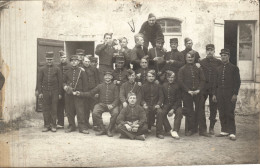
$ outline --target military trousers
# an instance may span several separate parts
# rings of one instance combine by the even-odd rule
[[[132,132],[128,131],[126,127],[124,126],[126,125],[120,124],[117,126],[117,131],[123,135],[129,138],[130,139],[135,139],[136,136],[141,135],[147,133],[147,124],[145,124],[139,127],[137,131],[138,132]]]

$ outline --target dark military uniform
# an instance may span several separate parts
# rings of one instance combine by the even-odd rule
[[[140,63],[141,59],[145,56],[147,56],[148,52],[148,51],[147,47],[137,45],[132,49],[131,56],[131,62],[133,65],[133,70],[135,71],[140,68]]]
[[[140,83],[145,84],[147,81],[146,77],[147,79],[147,72],[151,69],[145,68],[139,68],[136,72],[136,74],[140,74],[139,73],[141,74],[140,79],[138,76],[136,79],[137,82],[142,82]]]
[[[5,82],[5,78],[1,72],[0,73],[0,90],[1,90]]]
[[[58,104],[57,119],[58,120],[57,123],[58,125],[63,126],[64,126],[64,118],[65,102],[65,93],[63,89],[61,92],[61,94],[62,98],[59,100]],[[59,66],[60,69],[62,74],[62,79],[64,82],[64,75],[71,67],[71,65],[70,64],[66,62],[67,63],[60,63]]]
[[[136,96],[137,100],[136,105],[140,105],[141,101],[141,86],[138,85],[137,82],[130,83],[128,80],[127,82],[123,83],[121,87],[120,88],[120,99],[121,103],[127,102],[127,97],[130,92],[132,92],[136,94]]]
[[[45,126],[45,128],[56,128],[57,110],[59,95],[61,95],[62,85],[62,78],[61,71],[57,66],[53,65],[45,65],[39,69],[38,86],[38,90],[39,94],[43,94],[43,114]]]
[[[146,114],[144,110],[141,106],[136,104],[136,105],[133,106],[129,105],[121,110],[121,111],[117,118],[117,122],[118,126],[117,128],[120,133],[126,136],[131,139],[135,139],[136,136],[141,135],[147,133]],[[131,132],[126,129],[125,125],[127,122],[131,122],[132,123],[138,120],[138,124],[139,126],[137,132]]]
[[[113,76],[113,80],[115,80],[121,82],[118,84],[119,83],[115,84],[120,88],[120,86],[128,80],[127,74],[128,75],[127,69],[123,68],[115,68],[117,69],[113,70],[112,74]]]
[[[159,105],[161,107],[163,102],[163,95],[161,86],[152,82],[153,83],[147,82],[146,84],[142,85],[142,98],[141,105],[147,104],[148,108],[146,111],[148,123],[148,129],[151,129],[151,127],[155,120],[155,114],[156,116],[156,134],[159,135],[159,134],[162,135],[163,134],[159,127],[159,123],[163,121],[162,109],[160,107],[159,109],[155,109],[155,105]]]
[[[75,115],[77,115],[78,126],[79,128],[79,132],[83,132],[83,131],[87,130],[85,119],[84,110],[84,102],[85,104],[84,98],[82,98],[72,94],[73,93],[66,92],[65,95],[65,108],[67,115],[71,131],[74,131],[76,126],[75,121]],[[87,87],[87,80],[86,73],[80,68],[76,66],[71,68],[65,73],[64,78],[64,86],[68,86],[72,88],[73,91],[86,92],[88,88]]]
[[[164,99],[163,106],[163,123],[160,123],[160,128],[161,130],[163,125],[164,127],[165,132],[167,132],[171,130],[171,127],[167,117],[167,115],[171,109],[174,109],[175,117],[174,119],[173,130],[174,131],[178,132],[180,128],[182,116],[182,108],[181,95],[180,88],[178,84],[174,82],[172,83],[166,82],[168,83],[164,83],[162,87]]]
[[[217,66],[218,68],[221,64],[222,66],[222,61],[213,57],[207,57],[200,61],[201,67],[204,73],[206,79],[204,88],[202,92],[203,96],[203,108],[205,112],[205,103],[208,97],[209,97],[210,116],[209,115],[210,124],[210,128],[212,128],[213,130],[216,121],[217,107],[217,103],[215,103],[212,101],[213,91],[213,85],[216,79],[217,71]]]
[[[238,67],[230,63],[226,63],[228,64],[223,64],[217,68],[217,79],[215,84],[217,85],[213,88],[215,88],[213,92],[214,95],[217,95],[219,114],[221,126],[221,132],[225,132],[231,134],[236,134],[235,115],[235,111],[234,113],[236,102],[231,102],[232,96],[234,95],[238,95],[238,94],[240,87],[241,82],[240,78],[239,69]]]
[[[195,56],[195,60],[194,63],[198,63],[200,58],[200,56],[198,52],[192,49],[189,49],[187,48],[182,51],[180,52],[183,54],[185,62],[186,64],[186,59],[185,59],[188,52],[193,51]]]
[[[164,51],[155,47],[156,48],[153,48],[149,49],[148,53],[149,59],[148,57],[149,64],[149,68],[152,69],[156,70],[156,72],[160,72],[163,67],[164,67],[165,63],[164,58],[166,54]],[[159,57],[159,60],[157,61],[152,60],[156,57]]]
[[[130,69],[131,58],[131,54],[132,50],[127,47],[126,47],[122,49],[118,52],[121,52],[124,57],[125,61],[124,67],[127,69]]]
[[[202,93],[201,93],[204,86],[205,81],[205,77],[203,71],[194,64],[186,64],[182,67],[181,67],[178,73],[178,81],[182,90],[183,105],[187,112],[186,117],[187,117],[188,125],[187,123],[188,129],[186,130],[193,132],[197,132],[198,124],[199,126],[199,132],[201,133],[205,133],[206,129],[206,120],[204,111],[202,109]],[[188,91],[194,91],[197,90],[201,90],[198,94],[193,96],[188,93]],[[194,111],[193,103],[195,103],[195,109]]]

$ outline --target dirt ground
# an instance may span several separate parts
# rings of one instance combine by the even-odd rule
[[[202,137],[197,134],[190,137],[184,136],[184,119],[183,119],[180,133],[181,139],[177,141],[168,135],[163,139],[159,139],[155,137],[155,127],[152,134],[148,135],[146,141],[131,140],[125,139],[119,139],[119,134],[115,133],[114,137],[110,138],[106,136],[95,136],[94,131],[90,129],[90,134],[86,135],[77,132],[69,133],[64,133],[64,129],[60,129],[55,133],[51,132],[43,133],[41,131],[43,123],[41,113],[35,113],[33,119],[24,121],[19,130],[4,133],[0,134],[0,145],[5,147],[0,152],[2,166],[20,166],[24,167],[39,166],[43,167],[50,166],[92,166],[97,167],[104,166],[108,167],[119,166],[163,166],[186,165],[204,165],[227,164],[248,164],[259,163],[259,115],[249,116],[236,116],[237,134],[237,141],[232,141],[227,138],[220,138],[214,136],[210,138]],[[106,124],[109,120],[109,114],[104,112],[103,117]],[[218,120],[215,129],[216,135],[220,130],[220,124]],[[173,123],[173,117],[171,117],[169,122]]]

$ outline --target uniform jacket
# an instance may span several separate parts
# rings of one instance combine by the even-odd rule
[[[114,47],[103,44],[98,44],[96,48],[95,54],[99,56],[99,64],[102,65],[108,65],[112,66],[113,62],[113,58],[114,54],[116,51],[114,48]]]
[[[187,49],[187,48],[184,50],[180,52],[184,55],[184,58],[186,64],[186,60],[185,57],[186,59],[186,55],[190,50],[191,52],[191,50],[195,52],[195,63],[198,63],[200,58],[200,56],[198,52],[192,49]]]
[[[87,78],[87,85],[89,90],[94,88],[100,83],[99,80],[99,74],[98,74],[96,69],[92,67],[91,66],[87,67],[84,66],[85,71]]]
[[[205,81],[205,77],[203,72],[201,68],[199,68],[194,64],[186,64],[182,67],[181,67],[178,73],[178,81],[182,89],[187,92],[189,91],[193,91],[198,90],[202,91],[202,90],[204,87]]]
[[[149,49],[148,53],[149,59],[149,67],[150,69],[154,69],[158,72],[161,71],[162,67],[163,68],[165,64],[165,57],[166,53],[163,51],[155,47],[156,48],[153,48]],[[155,57],[159,57],[162,58],[158,61],[157,62],[153,60]]]
[[[140,69],[136,70],[136,74],[140,74],[139,73],[141,74],[140,79],[138,78],[136,78],[137,83],[138,82],[142,82],[140,83],[145,84],[147,81],[146,77],[147,79],[147,72],[151,69],[147,68],[138,68]]]
[[[239,89],[240,89],[241,81],[239,72],[239,68],[236,66],[230,63],[226,63],[228,64],[223,64],[217,68],[217,79],[214,86],[213,94],[217,93],[216,92],[216,89],[230,89],[231,92],[232,90],[232,94],[238,95]]]
[[[62,92],[62,74],[60,69],[58,66],[54,65],[48,66],[50,65],[45,65],[39,69],[38,80],[37,84],[38,88],[38,92],[41,93],[43,92],[41,91],[49,91],[58,90],[60,95]]]
[[[164,37],[160,24],[156,22],[155,23],[153,26],[150,26],[148,23],[148,21],[145,21],[142,25],[140,30],[139,33],[142,33],[144,36],[144,38],[150,41],[155,44],[155,41],[157,37]]]
[[[120,86],[128,80],[128,76],[127,78],[128,73],[126,69],[124,68],[121,69],[117,68],[115,70],[114,69],[112,73],[113,77],[113,81],[114,80],[120,81],[120,85],[119,83]]]
[[[61,71],[62,75],[62,79],[64,80],[64,74],[72,67],[69,63],[65,62],[67,63],[61,63],[58,65]]]
[[[79,91],[83,92],[88,90],[87,79],[86,73],[81,68],[77,67],[72,67],[65,73],[64,78],[64,85],[72,87],[74,91]]]
[[[162,106],[163,100],[163,94],[162,90],[161,85],[153,83],[147,82],[146,84],[142,85],[142,98],[141,105],[147,104],[147,106],[153,106],[158,105]]]
[[[177,76],[177,74],[179,70],[185,63],[184,57],[182,53],[177,50],[171,50],[171,51],[166,53],[165,60],[165,61],[174,60],[174,63],[166,63],[162,70],[160,71],[164,72],[168,70],[173,71]]]
[[[165,105],[169,105],[172,106],[172,109],[177,110],[177,108],[178,108],[182,106],[181,99],[181,93],[180,88],[178,84],[178,83],[175,82],[171,83],[167,82],[163,84],[162,87],[163,92],[164,100],[163,104]]]
[[[128,69],[130,69],[131,58],[132,50],[127,47],[126,48],[125,47],[123,51],[122,49],[118,52],[122,52],[124,56],[125,60],[125,64],[124,67]]]
[[[131,62],[133,65],[133,69],[135,70],[139,68],[140,66],[140,62],[142,58],[146,55],[148,55],[148,49],[146,47],[142,46],[140,46],[136,45],[132,50],[131,55]]]
[[[138,123],[141,128],[146,122],[147,121],[146,114],[143,108],[139,105],[132,106],[128,105],[128,106],[122,109],[117,118],[117,124],[119,124],[123,125],[127,123],[127,121],[131,122],[138,121],[136,120],[140,121]]]
[[[207,57],[205,58],[200,61],[200,64],[205,76],[205,85],[204,90],[208,90],[212,92],[213,91],[213,87],[215,80],[216,82],[217,72],[217,67],[221,66],[222,65],[222,61],[214,57],[211,58]]]
[[[127,99],[128,93],[132,92],[136,94],[137,100],[136,104],[139,105],[140,105],[141,101],[141,86],[138,85],[137,82],[131,83],[128,81],[124,83],[123,83],[121,87],[120,88],[120,99],[121,103],[126,102],[127,102]]]

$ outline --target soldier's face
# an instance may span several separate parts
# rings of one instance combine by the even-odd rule
[[[91,66],[93,67],[97,67],[97,62],[91,62]]]
[[[104,38],[104,42],[110,42],[112,38],[110,35],[106,35]]]
[[[163,42],[156,42],[156,46],[158,49],[162,49],[163,47]]]
[[[52,65],[53,63],[53,59],[52,58],[48,58],[47,60],[46,58],[47,65]]]
[[[212,57],[214,56],[215,52],[215,50],[213,49],[207,49],[206,52],[207,56]]]
[[[148,22],[149,26],[153,26],[155,24],[156,20],[156,18],[154,17],[150,17],[152,18],[148,18]]]
[[[74,60],[76,59],[72,60],[71,61],[71,65],[74,67],[78,65],[79,64],[79,60]]]
[[[121,68],[123,68],[124,64],[124,62],[120,62],[122,61],[116,63],[116,67],[120,69]]]
[[[170,46],[172,50],[176,50],[178,46],[178,43],[170,43]]]
[[[148,63],[146,59],[142,59],[140,63],[140,65],[143,69],[148,67]]]
[[[105,74],[107,75],[104,75],[104,79],[106,83],[110,83],[113,77],[113,76],[109,74]]]
[[[83,62],[83,64],[85,67],[89,67],[90,65],[90,60],[86,58],[85,58]]]
[[[128,76],[128,78],[130,83],[133,83],[134,82],[136,77],[135,73],[134,73]]]
[[[231,57],[227,54],[221,54],[221,59],[223,63],[228,63],[229,61],[229,57]]]
[[[175,74],[170,75],[172,76],[167,77],[167,79],[169,83],[173,83],[175,79]]]
[[[155,80],[155,76],[153,74],[149,73],[147,75],[147,81],[149,82],[153,82]]]
[[[186,44],[185,42],[185,45],[187,49],[192,49],[193,43],[191,39],[190,42],[189,40]]]
[[[123,39],[120,43],[121,48],[123,48],[127,47],[128,42],[127,41],[126,39]]]
[[[190,55],[192,54],[187,54],[186,57],[186,62],[189,63],[194,63],[195,59],[195,57],[193,56]]]
[[[135,104],[137,100],[135,95],[131,95],[133,96],[129,96],[128,101],[130,105],[134,105]]]
[[[142,37],[138,37],[137,44],[141,46],[143,46],[144,42],[144,39]]]
[[[63,63],[67,62],[67,58],[66,55],[64,55],[60,57],[61,63]]]

